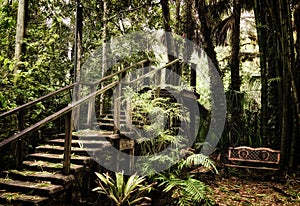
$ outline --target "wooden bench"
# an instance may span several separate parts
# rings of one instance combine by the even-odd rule
[[[239,146],[241,147],[230,147],[228,150],[228,159],[229,163],[224,165],[227,167],[245,168],[254,169],[274,170],[279,170],[280,156],[280,151],[278,150],[273,150],[269,148],[254,148],[243,146]]]

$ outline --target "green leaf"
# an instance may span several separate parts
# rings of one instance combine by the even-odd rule
[[[123,173],[119,172],[117,172],[116,175],[116,182],[118,194],[118,197],[122,196],[123,189],[124,185],[124,178]]]

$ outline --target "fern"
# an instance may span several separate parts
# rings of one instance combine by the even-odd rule
[[[202,154],[192,154],[185,159],[187,160],[183,160],[183,161],[180,166],[183,167],[187,167],[203,165],[203,166],[213,170],[217,175],[218,173],[218,171],[214,163],[209,157]]]
[[[173,174],[172,173],[169,177],[163,176],[165,175],[159,175],[161,176],[156,179],[162,182],[159,186],[164,186],[163,192],[167,193],[171,192],[172,194],[172,198],[174,198],[177,204],[181,206],[191,205],[195,205],[200,204],[207,201],[206,194],[206,192],[210,190],[209,189],[204,183],[198,180],[193,178],[193,176],[189,176],[185,179],[178,178]]]

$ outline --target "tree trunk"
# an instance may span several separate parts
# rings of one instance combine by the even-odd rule
[[[295,70],[295,79],[297,90],[297,94],[299,98],[300,92],[300,26],[298,22],[300,22],[300,0],[298,0],[298,1],[295,7],[294,16],[294,24],[296,32],[296,42],[295,47],[296,53]],[[292,142],[296,145],[291,145],[295,147],[293,148],[298,148],[300,147],[300,143],[299,138],[293,137],[294,141]],[[295,159],[298,159],[298,163],[300,164],[300,154],[299,150],[295,150],[298,152],[295,154],[294,153]],[[297,137],[298,137],[300,133],[299,129],[300,129],[299,123],[300,125],[300,117],[298,112],[298,122],[296,123],[298,128],[298,132]],[[298,106],[299,109],[300,106]],[[299,105],[299,101],[298,104]]]
[[[193,4],[193,0],[186,0],[186,25],[185,31],[187,40],[193,41],[194,39],[195,23],[193,17],[193,9],[194,5]],[[190,78],[190,86],[192,86],[195,92],[196,90],[196,80],[197,74],[196,69],[196,65],[189,65],[190,69],[190,74],[189,72]],[[189,60],[192,54],[193,48],[187,48],[188,44],[186,46],[185,52],[187,61]],[[191,44],[190,46],[192,46]]]
[[[106,49],[107,35],[107,22],[108,16],[107,1],[105,0],[103,0],[103,15],[102,19],[103,23],[102,42],[102,64],[101,77],[104,77],[106,69],[107,69],[107,60],[106,53],[107,47]],[[106,112],[105,110],[104,112],[104,100],[105,102],[104,94],[101,94],[100,97],[100,106],[99,110],[100,116]],[[103,83],[101,83],[101,88],[103,85]]]
[[[267,98],[268,100],[267,92],[268,88],[267,69],[267,48],[266,44],[267,40],[266,35],[267,34],[265,14],[266,13],[265,6],[265,1],[255,0],[254,2],[255,6],[254,7],[255,17],[257,32],[259,48],[260,56],[261,78],[261,136],[263,143],[265,146],[268,138],[268,103]]]
[[[22,60],[22,55],[24,55],[24,48],[23,41],[25,37],[26,23],[27,1],[28,0],[19,0],[18,8],[17,21],[16,34],[15,53],[15,57],[16,64],[14,68],[14,74],[17,74],[19,67],[20,63]],[[24,140],[22,139],[21,139],[16,142],[15,159],[16,167],[19,168],[21,167],[23,159]],[[24,128],[24,115],[23,111],[22,111],[18,113],[18,117],[19,131],[22,131]],[[24,104],[24,96],[20,94],[18,94],[16,102],[18,106]],[[16,76],[14,78],[14,82],[15,86],[18,86]]]
[[[240,62],[239,54],[240,52],[240,25],[241,7],[239,1],[240,0],[235,0],[233,9],[234,23],[231,39],[232,46],[231,57],[231,61],[230,65],[231,71],[231,89],[236,91],[240,91],[241,82],[239,73],[240,67],[239,68]]]
[[[278,37],[279,49],[275,52],[277,52],[277,56],[281,59],[282,77],[282,95],[283,99],[281,107],[282,108],[281,131],[281,151],[282,161],[281,165],[284,170],[288,165],[293,166],[293,157],[292,138],[292,131],[296,129],[292,127],[292,119],[287,117],[293,117],[293,111],[290,107],[291,102],[297,103],[298,99],[295,90],[293,77],[294,51],[292,44],[293,44],[288,37],[292,34],[291,28],[291,24],[290,17],[291,19],[290,11],[290,7],[288,6],[291,2],[287,0],[278,0],[278,7],[274,7],[273,6],[274,10],[278,8],[279,18],[277,24],[278,28]],[[275,15],[278,12],[274,12]],[[291,93],[292,90],[295,93]],[[292,157],[289,155],[292,154]]]
[[[77,82],[81,80],[81,76],[80,74],[81,68],[81,64],[82,44],[82,28],[83,14],[82,16],[83,9],[80,0],[76,0],[76,19],[75,34],[75,38],[74,65],[74,81]],[[74,123],[73,122],[74,126],[78,131],[79,121],[78,123],[80,112],[80,107],[78,107],[73,111]],[[73,100],[78,101],[81,97],[81,85],[76,85],[75,88],[74,94],[75,94],[74,98],[76,98]]]
[[[169,0],[161,0],[161,4],[163,16],[164,29],[166,33],[165,34],[166,45],[168,53],[168,60],[169,62],[175,59],[176,53],[175,55],[175,50],[174,43],[172,37],[172,33],[171,35],[172,30],[170,24],[170,15]],[[174,65],[172,65],[170,70],[167,69],[166,72],[166,83],[169,84],[174,85],[178,85],[179,81],[178,76],[175,76],[174,73],[180,74],[178,67],[180,66],[177,64]]]
[[[293,34],[292,21],[292,16],[290,7],[288,5],[290,4],[286,4],[284,5],[287,11],[287,14],[288,18],[286,18],[286,29],[288,34],[288,53],[290,60],[289,62],[288,60],[288,73],[290,78],[291,90],[291,95],[293,106],[292,110],[291,108],[290,110],[291,114],[288,116],[292,116],[292,133],[290,134],[291,138],[290,146],[289,161],[288,165],[289,171],[293,171],[294,170],[295,162],[296,148],[297,142],[297,138],[299,134],[299,122],[300,112],[299,95],[296,78],[295,77],[295,71],[296,65],[295,54],[294,52],[295,50]]]
[[[208,21],[209,21],[206,14],[206,5],[204,0],[194,2],[196,3],[195,7],[196,6],[198,12],[198,16],[200,23],[201,28],[200,28],[202,36],[203,36],[202,46],[204,50],[214,65],[214,66],[218,73],[221,77],[223,76],[221,71],[219,67],[219,65],[214,48],[213,42],[211,36],[211,29],[209,25],[208,26]]]
[[[231,89],[228,102],[229,101],[231,105],[230,110],[231,115],[231,119],[229,120],[234,129],[230,132],[237,137],[241,140],[242,140],[243,135],[241,132],[243,131],[241,127],[242,127],[241,117],[242,109],[241,100],[242,102],[242,95],[240,92],[241,83],[239,71],[240,69],[240,60],[239,56],[240,50],[240,25],[241,7],[239,1],[240,0],[234,0],[233,15],[234,20],[233,29],[231,37],[232,50],[231,51],[231,58],[230,62],[231,76],[230,91]],[[244,140],[241,144],[245,144]]]
[[[181,7],[180,2],[180,0],[176,0],[176,28],[175,33],[179,35],[180,35],[181,30],[180,32],[181,19],[180,16],[181,18],[180,13],[180,5]]]
[[[23,51],[23,40],[25,36],[25,32],[26,6],[27,5],[26,0],[19,0],[18,9],[17,23],[16,34],[15,54],[15,59],[18,65],[21,60],[21,58]],[[14,70],[14,74],[16,74],[18,69],[18,66],[15,66]]]
[[[295,76],[297,84],[297,88],[300,88],[300,23],[299,25],[300,19],[300,0],[298,0],[298,2],[295,7],[294,16],[294,24],[296,32],[296,42],[295,49],[297,54],[296,58],[295,73],[296,74]],[[300,93],[298,93],[298,97],[300,94]],[[300,92],[300,90],[297,91]]]

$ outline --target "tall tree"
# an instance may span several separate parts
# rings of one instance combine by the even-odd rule
[[[232,49],[231,50],[231,60],[230,64],[231,74],[231,81],[230,85],[231,89],[236,91],[240,91],[241,82],[240,75],[240,60],[239,56],[240,52],[240,22],[241,10],[241,6],[239,0],[234,0],[233,3],[233,17],[234,21],[233,26],[231,38]]]
[[[163,0],[159,3],[161,3],[162,11],[163,23],[165,32],[165,40],[168,53],[168,61],[171,61],[175,59],[176,53],[175,55],[176,50],[175,49],[173,40],[172,36],[171,19],[170,13],[169,0]],[[174,85],[178,85],[179,81],[178,76],[173,75],[172,72],[177,73],[175,74],[180,74],[179,67],[179,65],[177,64],[171,66],[171,70],[166,70],[166,83]]]
[[[25,0],[19,0],[18,10],[17,21],[16,35],[15,54],[15,59],[18,65],[21,60],[21,58],[23,50],[23,40],[25,36],[25,25],[26,19],[25,21],[26,15],[26,9],[27,1]],[[17,65],[14,69],[14,72],[16,75],[18,67]]]
[[[297,57],[296,55],[296,60],[295,71],[296,77],[297,83],[298,81],[297,87],[300,88],[300,26],[298,22],[300,22],[300,0],[298,0],[296,4],[295,3],[294,20],[294,24],[296,32],[296,42],[295,46]],[[300,95],[299,93],[298,95]]]
[[[296,22],[300,22],[300,0],[298,0],[297,2],[296,0],[294,15],[294,24],[296,32],[296,42],[295,47],[296,53],[295,72],[295,78],[297,90],[298,97],[300,97],[300,25]],[[294,147],[294,151],[298,151],[295,149],[300,147],[300,142],[298,136],[300,132],[298,126],[298,135],[293,137]],[[296,160],[297,158],[298,160],[298,165],[300,162],[300,152],[297,153],[299,154],[294,154]],[[299,113],[298,114],[298,120],[297,124],[299,125],[300,124],[300,120]],[[298,109],[299,107],[299,101],[298,103]]]
[[[291,18],[291,1],[287,0],[277,0],[275,1],[255,1],[255,13],[257,21],[258,35],[260,49],[261,53],[262,93],[262,114],[265,121],[268,120],[267,128],[263,128],[263,133],[271,131],[269,140],[273,147],[280,147],[281,153],[281,163],[282,169],[292,169],[294,162],[294,153],[295,143],[294,138],[298,132],[298,120],[299,106],[296,82],[294,76],[294,50]]]
[[[218,72],[220,76],[223,76],[221,71],[219,67],[219,63],[218,62],[216,53],[214,48],[215,48],[212,37],[212,30],[209,18],[207,15],[207,8],[206,1],[204,0],[199,0],[201,1],[196,1],[195,6],[197,10],[200,23],[200,28],[201,34],[203,38],[202,42],[202,46],[204,50],[213,63],[215,68]]]
[[[267,98],[268,100],[267,92],[268,88],[267,69],[267,44],[266,46],[267,38],[267,34],[266,15],[265,17],[266,9],[266,5],[265,1],[255,0],[254,1],[254,9],[257,32],[260,56],[261,78],[261,84],[262,82],[261,91],[261,134],[264,145],[266,145],[266,141],[268,138],[268,103]]]

